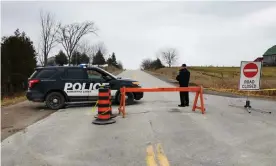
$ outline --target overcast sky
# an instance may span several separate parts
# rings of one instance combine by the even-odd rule
[[[276,44],[276,2],[183,2],[142,2],[123,1],[119,2],[61,2],[63,1],[56,2],[52,1],[46,2],[29,2],[1,2],[1,36],[6,35],[12,35],[16,28],[26,32],[34,42],[36,47],[40,36],[39,12],[41,9],[53,13],[58,20],[65,24],[90,20],[94,21],[99,30],[98,32],[99,36],[91,35],[86,36],[86,40],[89,40],[92,44],[102,40],[105,44],[109,52],[115,52],[116,56],[123,64],[125,68],[133,69],[138,68],[143,58],[155,58],[158,50],[165,47],[172,47],[178,49],[179,57],[178,64],[185,63],[189,65],[225,65],[229,66],[236,65],[240,65],[240,61],[245,60],[253,60],[261,55],[270,47]],[[61,47],[57,47],[51,52],[51,56],[55,55]]]

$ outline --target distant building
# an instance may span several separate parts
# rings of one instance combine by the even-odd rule
[[[255,59],[254,62],[263,62],[263,57],[259,57]]]
[[[56,66],[57,64],[55,62],[55,57],[49,57],[47,60],[47,65],[45,66]]]
[[[274,45],[274,46],[268,49],[263,55],[263,65],[266,66],[276,66],[276,45]]]

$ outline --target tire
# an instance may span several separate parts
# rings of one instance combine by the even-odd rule
[[[130,105],[134,103],[134,94],[132,93],[126,93],[126,95],[128,99],[126,101],[126,105]],[[120,101],[121,95],[119,91],[118,91],[116,95],[115,100],[116,104],[120,105]]]
[[[59,92],[53,92],[49,93],[46,97],[46,106],[51,109],[53,110],[57,110],[63,108],[64,108],[65,104],[65,99],[63,95]]]

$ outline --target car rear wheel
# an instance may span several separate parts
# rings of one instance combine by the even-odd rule
[[[134,94],[129,92],[127,93],[126,94],[126,105],[130,105],[134,103]],[[121,97],[121,93],[119,92],[118,92],[115,99],[116,104],[120,104]]]
[[[65,99],[63,95],[61,93],[57,92],[52,92],[48,94],[46,98],[46,106],[51,109],[56,110],[63,108],[64,108],[65,104]]]

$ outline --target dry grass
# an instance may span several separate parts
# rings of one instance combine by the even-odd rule
[[[240,74],[240,67],[189,67],[191,74],[191,79],[190,81],[191,85],[196,85],[211,89],[217,91],[229,92],[239,94],[246,94],[249,92],[239,91],[238,89]],[[263,67],[262,73],[261,84],[261,89],[269,89],[276,88],[276,67]],[[151,72],[163,75],[171,79],[175,79],[175,78],[178,73],[179,68],[174,67],[170,68],[162,68]],[[251,95],[260,96],[276,96],[276,90],[272,91],[258,91],[250,92]]]
[[[115,75],[121,74],[120,73],[124,70],[120,69],[119,69],[113,66],[109,66],[107,67],[103,67],[103,69]]]
[[[18,103],[26,100],[27,99],[25,95],[25,93],[20,93],[13,95],[13,96],[1,98],[1,106],[6,106]]]

